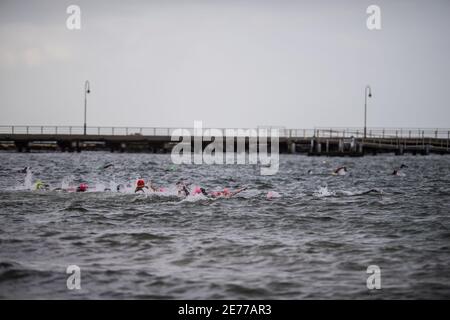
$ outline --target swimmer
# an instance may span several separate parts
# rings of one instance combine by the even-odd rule
[[[190,195],[190,191],[188,187],[191,184],[186,184],[182,181],[179,181],[176,183],[178,196],[182,196],[186,197]]]
[[[168,167],[164,170],[167,171],[172,171],[176,170],[176,166],[174,165],[172,165]]]
[[[88,189],[88,185],[84,183],[82,183],[76,188],[76,192],[86,192]]]
[[[17,172],[21,173],[26,173],[31,170],[31,167],[27,167],[29,166],[25,167]]]
[[[204,196],[208,196],[207,192],[206,192],[205,188],[199,187],[195,187],[191,193],[192,195],[203,194]]]
[[[41,180],[37,180],[34,186],[34,189],[37,190],[49,190],[49,188],[50,188],[48,184],[44,184]]]
[[[340,166],[342,167],[338,167],[333,173],[333,175],[345,175],[347,172],[348,171],[346,167],[344,166]]]
[[[205,196],[209,196],[213,198],[217,198],[221,197],[230,198],[247,189],[247,187],[244,187],[231,192],[228,188],[225,188],[221,191],[213,191],[209,193],[208,194],[204,188],[199,188],[200,193],[201,193]],[[198,192],[196,189],[195,191],[198,193]]]
[[[157,186],[153,185],[151,181],[149,181],[147,185],[147,188],[153,192],[157,192],[161,190],[163,188],[158,188]]]
[[[393,173],[392,171],[391,175],[400,176],[405,176],[405,175],[401,170],[401,169],[408,168],[408,166],[404,164],[401,164],[399,168],[394,168]]]
[[[223,197],[230,198],[247,189],[247,187],[243,187],[243,188],[238,189],[234,191],[229,191],[226,187],[221,193],[220,190],[217,194],[217,192],[213,193],[213,197]]]
[[[382,192],[376,189],[371,189],[369,190],[361,193],[358,195],[363,195],[375,193],[376,194],[381,194]]]
[[[108,164],[107,163],[104,167],[103,165],[103,169],[107,169],[111,167],[114,167],[114,164],[110,164],[112,163]]]
[[[140,192],[145,192],[145,189],[149,190],[148,186],[145,185],[145,181],[142,179],[138,179],[136,184],[135,193]]]
[[[399,169],[394,169],[392,173],[390,174],[396,176],[400,176],[402,177],[406,175]]]

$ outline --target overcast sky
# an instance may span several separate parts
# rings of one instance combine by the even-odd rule
[[[369,101],[368,126],[405,127],[450,127],[449,85],[450,81],[450,0],[418,1],[405,0],[287,1],[218,1],[50,1],[0,0],[0,124],[61,125],[83,125],[84,80],[90,80],[92,93],[88,96],[88,126],[151,126],[192,127],[194,120],[202,120],[207,127],[252,127],[270,125],[292,128],[310,128],[322,126],[363,126],[364,86],[370,83],[374,97]],[[367,8],[371,3],[381,7],[382,30],[369,31],[366,26]],[[81,7],[81,30],[67,30],[66,25],[66,9],[71,3]]]

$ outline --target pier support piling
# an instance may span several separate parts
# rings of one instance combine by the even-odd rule
[[[290,147],[290,153],[294,154],[295,152],[296,154],[296,146],[295,142],[291,142]]]
[[[316,146],[316,150],[318,154],[321,154],[321,148],[322,146],[320,141],[318,141]]]
[[[344,151],[344,143],[343,139],[339,139],[338,151],[341,153],[345,152]]]

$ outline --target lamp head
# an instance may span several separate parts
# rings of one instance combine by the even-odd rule
[[[365,93],[368,94],[369,99],[370,98],[372,97],[372,93],[371,88],[368,84],[365,89]]]

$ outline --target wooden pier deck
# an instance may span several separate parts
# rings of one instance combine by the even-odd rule
[[[369,154],[390,153],[401,155],[406,153],[427,155],[431,153],[444,154],[450,154],[450,129],[368,128],[366,137],[362,137],[362,128],[331,128],[293,129],[279,128],[279,152],[284,153],[294,153],[307,154],[313,156],[361,156]],[[0,150],[5,150],[22,152],[45,151],[77,152],[86,151],[141,152],[168,153],[178,142],[170,139],[177,128],[119,127],[88,127],[84,136],[82,126],[0,126]],[[226,134],[225,129],[219,129],[225,138]],[[245,137],[247,146],[249,137]],[[204,147],[210,142],[204,141]],[[191,132],[192,128],[185,128]],[[270,150],[270,139],[268,143]]]

